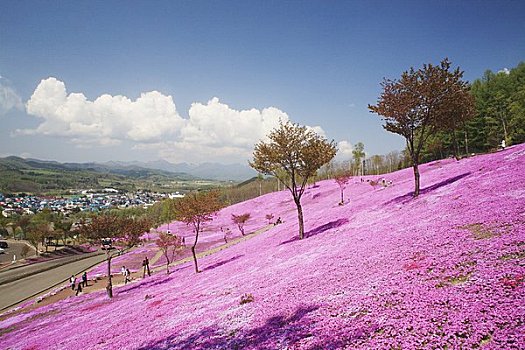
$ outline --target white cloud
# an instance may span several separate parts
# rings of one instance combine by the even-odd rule
[[[23,110],[23,104],[21,98],[11,86],[8,80],[1,76],[0,77],[0,116],[6,114],[9,110],[14,109],[18,109]]]
[[[503,68],[503,69],[498,71],[498,73],[506,73],[504,74],[508,75],[510,74],[510,70],[507,68]]]
[[[341,141],[339,141],[337,145],[338,150],[336,156],[336,160],[340,161],[344,161],[348,160],[352,158],[352,152],[353,148],[352,144],[345,140]]]
[[[178,112],[172,97],[156,91],[143,93],[134,101],[125,96],[102,95],[93,101],[88,100],[83,93],[68,93],[64,83],[52,77],[41,81],[26,105],[27,113],[41,119],[41,123],[34,129],[17,130],[17,135],[26,135],[39,134],[66,137],[78,147],[113,146],[125,141],[132,141],[134,150],[155,150],[162,158],[172,161],[186,161],[190,162],[217,161],[223,162],[238,161],[244,162],[251,157],[255,143],[264,138],[273,129],[279,125],[279,120],[288,121],[289,117],[286,113],[274,107],[259,109],[235,110],[215,97],[205,104],[196,102],[191,105],[187,118],[183,118]],[[308,127],[324,137],[325,133],[320,126]]]
[[[248,147],[252,148],[255,143],[271,131],[274,127],[278,125],[280,118],[283,122],[289,119],[287,114],[274,107],[265,108],[261,111],[254,109],[238,111],[230,108],[227,104],[222,103],[215,97],[209,101],[206,105],[199,103],[193,103],[189,110],[189,120],[185,127],[181,132],[181,138],[185,143],[198,144],[211,147],[223,146],[247,148]]]
[[[184,120],[178,115],[175,105],[171,96],[166,96],[156,91],[144,93],[134,101],[122,95],[113,96],[105,94],[92,101],[87,100],[84,94],[80,93],[67,94],[66,88],[64,83],[54,78],[49,78],[41,81],[26,105],[27,113],[44,120],[36,129],[17,130],[18,133],[27,135],[38,134],[70,137],[74,143],[87,145],[92,144],[113,145],[124,139],[141,142],[159,141],[162,137],[174,135],[184,124]]]

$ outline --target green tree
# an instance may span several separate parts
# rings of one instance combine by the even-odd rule
[[[17,227],[21,228],[22,234],[25,238],[28,229],[31,223],[31,216],[27,215],[20,215],[22,216],[18,216],[16,224]],[[15,228],[16,231],[16,226]]]
[[[176,215],[175,210],[175,205],[176,199],[171,199],[169,198],[162,201],[162,207],[161,216],[162,222],[163,222],[168,224],[167,228],[169,232],[170,229],[170,222],[174,220]]]
[[[62,215],[56,217],[54,223],[54,228],[57,233],[57,237],[58,237],[62,240],[64,247],[67,243],[67,239],[71,236],[71,230],[73,223],[72,219],[67,218]]]
[[[44,222],[38,222],[29,226],[26,232],[26,239],[35,249],[37,257],[39,254],[39,245],[43,242],[45,238],[50,236],[51,232],[50,225]]]
[[[358,142],[354,147],[352,151],[352,152],[354,172],[355,176],[364,175],[364,170],[362,166],[362,160],[364,159],[365,155],[364,149],[364,145],[362,142]]]
[[[525,62],[521,62],[517,67],[505,72],[494,73],[490,71],[486,71],[482,78],[473,82],[471,90],[476,102],[476,117],[466,124],[465,128],[468,133],[468,149],[475,152],[484,152],[498,148],[503,139],[509,144],[515,144],[525,142],[525,98]]]
[[[253,157],[253,162],[250,162],[250,166],[260,173],[277,177],[285,185],[292,195],[297,208],[299,225],[299,238],[304,239],[304,224],[301,198],[305,190],[308,180],[315,175],[316,171],[331,160],[336,155],[336,147],[334,141],[329,142],[323,137],[303,126],[289,122],[281,123],[279,127],[270,132],[268,136],[269,141],[262,141],[255,145]],[[283,172],[287,175],[287,179],[282,176]]]
[[[383,91],[376,105],[368,105],[370,111],[382,116],[385,122],[384,129],[402,136],[406,139],[407,148],[410,154],[414,173],[415,184],[414,197],[418,196],[420,192],[420,181],[419,166],[421,152],[429,137],[440,130],[449,130],[457,124],[458,119],[463,120],[469,119],[474,112],[472,107],[474,102],[470,93],[468,83],[462,80],[463,73],[458,67],[451,72],[451,64],[448,59],[444,59],[439,65],[426,64],[419,70],[411,69],[402,73],[400,80],[393,80],[385,79],[382,84]]]

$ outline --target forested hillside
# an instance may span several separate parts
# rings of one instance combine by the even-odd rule
[[[521,62],[517,67],[509,70],[503,70],[496,73],[489,70],[485,72],[484,76],[472,82],[471,91],[476,101],[476,116],[453,132],[440,132],[431,137],[424,150],[424,160],[429,160],[442,158],[452,154],[460,155],[474,153],[482,153],[491,151],[500,148],[503,140],[505,140],[506,145],[517,144],[525,142],[525,62]]]

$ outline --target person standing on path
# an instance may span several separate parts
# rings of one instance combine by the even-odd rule
[[[88,285],[88,283],[87,272],[85,271],[82,276],[82,279],[83,287],[87,287]]]
[[[126,284],[131,281],[130,278],[130,273],[129,269],[126,268],[125,273],[125,284]]]
[[[149,261],[147,257],[148,256],[146,256],[142,263],[143,267],[143,278],[145,278],[145,275],[147,271],[148,276],[151,276],[149,265]]]
[[[76,278],[73,274],[70,278],[70,285],[72,290],[75,290]]]

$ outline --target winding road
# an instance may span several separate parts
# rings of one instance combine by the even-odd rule
[[[26,300],[37,296],[46,292],[52,288],[67,281],[72,274],[77,276],[85,270],[105,260],[106,255],[98,253],[85,254],[80,260],[78,256],[58,259],[31,265],[19,267],[0,272],[0,312],[10,308]]]

